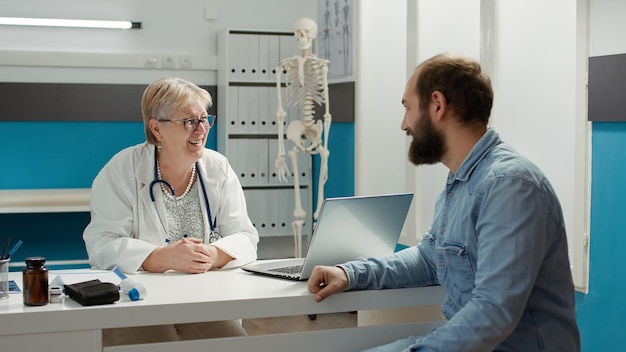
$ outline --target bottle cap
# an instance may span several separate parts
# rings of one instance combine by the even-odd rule
[[[132,301],[136,301],[140,299],[140,295],[139,291],[135,288],[132,288],[128,293],[129,299]]]
[[[25,260],[26,264],[35,264],[42,265],[44,264],[46,260],[45,257],[27,257]]]

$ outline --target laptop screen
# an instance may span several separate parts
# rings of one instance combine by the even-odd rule
[[[299,280],[307,279],[316,265],[335,265],[361,257],[382,257],[393,253],[405,222],[411,203],[413,195],[408,193],[384,195],[347,197],[339,198],[329,198],[324,201],[304,262],[301,258],[268,263],[255,263],[244,266],[243,270],[261,274]],[[287,273],[284,267],[291,267],[295,265],[302,265],[301,272],[296,274],[290,269]]]

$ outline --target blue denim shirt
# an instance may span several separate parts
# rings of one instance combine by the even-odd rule
[[[416,340],[410,347],[410,351],[553,351],[580,352],[580,339],[575,317],[574,288],[570,268],[565,227],[560,204],[552,187],[542,172],[531,162],[502,141],[497,133],[490,129],[477,143],[454,175],[450,173],[444,190],[438,198],[432,225],[419,244],[384,258],[363,258],[340,265],[349,275],[349,289],[377,289],[441,284],[447,294],[441,309],[447,320],[445,325]]]

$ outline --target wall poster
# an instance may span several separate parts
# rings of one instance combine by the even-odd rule
[[[317,57],[330,60],[328,77],[351,76],[353,69],[353,40],[354,36],[353,13],[353,0],[318,0],[318,17],[317,22],[318,26],[317,45]]]

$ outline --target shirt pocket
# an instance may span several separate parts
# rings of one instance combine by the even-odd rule
[[[444,279],[446,286],[452,285],[458,290],[463,293],[470,292],[474,287],[475,273],[472,267],[470,259],[468,255],[464,244],[459,242],[451,241],[443,241],[442,245],[437,248],[441,259],[445,264],[446,273]]]

